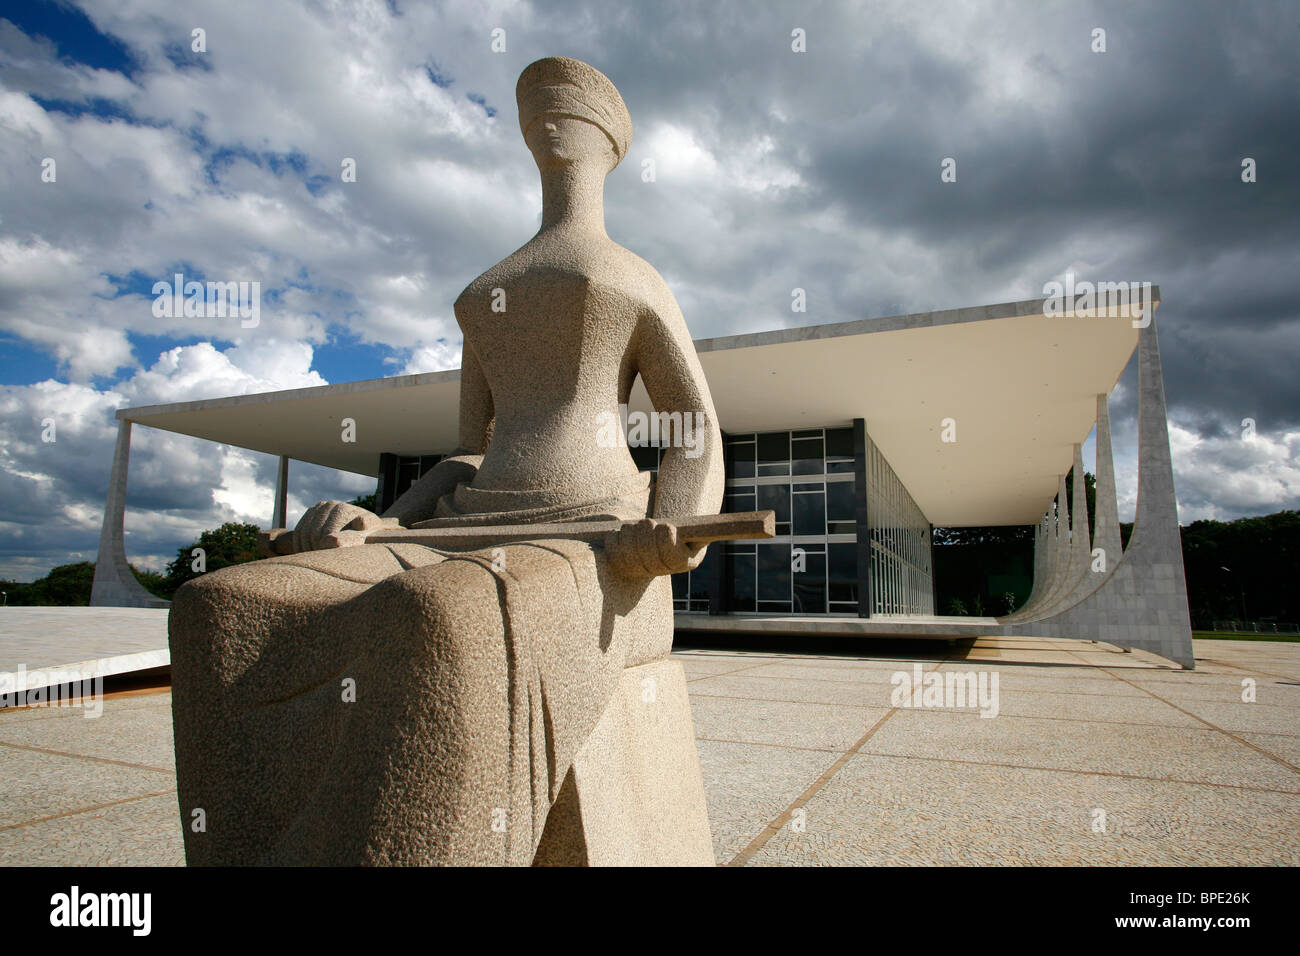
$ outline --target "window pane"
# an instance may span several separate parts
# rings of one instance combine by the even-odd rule
[[[851,428],[843,428],[841,429],[829,429],[826,433],[826,454],[828,458],[847,458],[852,459],[854,455],[853,444],[853,432]]]
[[[827,545],[829,561],[828,573],[829,595],[831,601],[856,602],[858,598],[857,583],[857,544],[832,543]]]
[[[724,496],[724,502],[723,511],[727,513],[746,512],[755,510],[755,497],[752,491],[736,492],[728,491]]]
[[[751,554],[736,554],[731,556],[732,570],[732,611],[755,611],[755,583],[756,557]]]
[[[819,475],[824,472],[823,451],[823,443],[821,438],[806,440],[796,440],[791,443],[791,452],[793,467],[793,473],[797,475]]]
[[[826,532],[825,493],[810,493],[793,495],[793,534],[798,535],[820,535]]]
[[[760,464],[766,463],[789,462],[789,435],[786,431],[759,435],[757,440],[758,460]]]
[[[638,469],[648,471],[656,471],[658,467],[658,449],[651,446],[635,446],[630,448],[631,456]]]
[[[826,486],[827,500],[827,515],[829,520],[836,521],[853,521],[856,517],[856,504],[853,481],[845,482],[828,482]]]
[[[755,445],[751,443],[741,443],[727,442],[725,457],[727,478],[749,478],[755,475],[754,457],[755,453]]]
[[[758,485],[758,498],[757,510],[773,510],[775,514],[775,519],[778,523],[791,521],[790,486],[786,484],[779,485]]]
[[[758,578],[757,595],[759,600],[789,600],[791,583],[791,548],[789,544],[767,544],[759,543],[758,548]]]
[[[793,576],[794,598],[794,612],[802,614],[822,614],[826,612],[826,554],[806,553],[804,557],[804,570],[795,572]]]
[[[705,556],[700,565],[689,573],[690,597],[692,603],[702,600],[706,602],[705,608],[707,611],[707,602],[711,595],[717,571],[717,564],[721,559],[722,548],[716,542],[706,550]]]

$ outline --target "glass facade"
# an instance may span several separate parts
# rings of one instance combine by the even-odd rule
[[[730,586],[726,611],[744,613],[810,615],[858,613],[858,587],[852,428],[728,435],[724,444],[727,478],[724,511],[773,510],[776,517],[776,537],[764,541],[728,543],[723,549],[727,564],[725,579]]]
[[[807,430],[727,436],[725,443],[726,486],[723,513],[771,509],[776,515],[776,537],[762,541],[720,543],[710,548],[700,568],[673,578],[675,609],[680,611],[801,615],[858,614],[858,584],[852,428]],[[660,449],[644,447],[631,449],[640,468],[657,472]]]
[[[772,615],[860,615],[860,586],[854,428],[811,429],[725,436],[724,451],[726,481],[723,513],[771,509],[775,513],[776,537],[761,541],[718,542],[709,548],[699,568],[672,578],[675,611]],[[870,437],[865,437],[867,525],[870,530],[870,614],[933,614],[930,525]],[[386,455],[381,458],[380,511],[437,462],[441,456],[402,457]],[[629,447],[636,466],[657,476],[662,450],[652,444]]]
[[[866,441],[867,505],[871,542],[872,615],[933,615],[934,599],[930,524],[868,434]]]
[[[381,514],[391,506],[393,502],[408,490],[413,483],[435,466],[444,456],[440,455],[402,456],[382,453],[377,488],[376,512]]]

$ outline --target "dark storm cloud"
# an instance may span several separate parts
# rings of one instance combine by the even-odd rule
[[[1069,269],[1091,281],[1150,281],[1162,287],[1158,314],[1180,500],[1194,514],[1227,516],[1299,506],[1300,313],[1293,288],[1299,262],[1300,12],[1289,2],[284,4],[273,21],[254,17],[255,4],[231,0],[212,11],[210,70],[179,69],[169,54],[189,24],[162,0],[89,8],[102,47],[121,47],[131,74],[0,20],[0,242],[16,264],[0,284],[0,324],[12,336],[58,356],[63,387],[58,408],[86,407],[85,447],[73,432],[57,451],[31,444],[30,423],[58,396],[16,387],[0,428],[0,519],[26,544],[0,543],[0,556],[94,549],[118,406],[320,383],[310,349],[339,339],[431,352],[434,361],[455,363],[450,304],[469,279],[525,241],[537,226],[538,175],[519,137],[513,87],[523,66],[542,55],[566,54],[587,60],[610,75],[625,97],[637,132],[624,165],[609,178],[606,208],[610,235],[655,264],[675,293],[696,337],[1040,297],[1045,283]],[[148,439],[141,428],[132,458],[131,507],[163,515],[160,525],[136,531],[130,553],[166,554],[273,483],[274,459]],[[133,357],[142,371],[157,354],[131,354],[150,335],[192,336],[190,327],[158,328],[145,298],[115,297],[108,276],[168,275],[175,259],[199,271],[261,278],[292,301],[241,341],[240,351],[187,346],[182,357],[131,377],[117,377]],[[1118,457],[1131,453],[1134,423],[1134,369],[1112,403]],[[294,496],[310,500],[355,494],[318,468],[295,471]],[[57,150],[59,189],[31,188],[40,159]],[[361,175],[350,184],[339,180],[340,157],[356,157]],[[1254,418],[1265,443],[1245,446],[1241,419]],[[1258,162],[1258,183],[1240,181],[1243,157]],[[791,289],[807,290],[807,313],[792,313]],[[956,183],[941,183],[940,161],[958,163]],[[807,53],[791,51],[791,30],[806,30]],[[508,53],[493,52],[491,31],[508,32]],[[1094,27],[1106,30],[1105,53],[1090,50]]]
[[[895,7],[729,3],[638,8],[570,38],[570,45],[612,74],[624,92],[639,129],[661,121],[687,124],[719,156],[755,135],[772,135],[778,156],[800,171],[808,188],[781,200],[715,210],[744,238],[730,257],[705,256],[706,274],[685,236],[643,236],[661,270],[722,288],[749,288],[798,246],[804,276],[833,276],[820,289],[835,302],[829,320],[879,314],[893,304],[938,309],[981,302],[992,289],[1029,288],[1026,298],[1072,263],[1087,263],[1080,279],[1153,282],[1162,286],[1166,387],[1174,412],[1201,423],[1239,421],[1241,407],[1255,407],[1274,430],[1300,425],[1295,277],[1300,258],[1300,186],[1291,168],[1300,149],[1296,76],[1300,75],[1300,14],[1286,3],[984,4],[961,41],[936,45],[948,7],[929,7],[932,29],[921,31]],[[865,289],[846,276],[850,262],[807,225],[830,209],[865,229],[910,240],[937,253],[946,264],[929,300],[915,287],[892,287],[887,270]],[[1023,75],[1025,97],[992,90],[984,63],[1001,58]],[[526,39],[540,53],[566,44],[543,30]],[[940,183],[939,165],[944,156],[957,159],[958,183]],[[1249,155],[1258,163],[1259,182],[1241,182],[1241,160]],[[790,29],[806,29],[808,53],[790,52]],[[1106,53],[1091,51],[1092,28],[1106,29]],[[554,12],[549,22],[568,23],[566,12]]]

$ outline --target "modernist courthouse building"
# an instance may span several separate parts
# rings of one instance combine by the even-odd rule
[[[794,633],[831,632],[926,637],[996,633],[1090,639],[1149,650],[1188,667],[1194,666],[1155,319],[1160,290],[1152,289],[1145,304],[1121,291],[1115,315],[1088,313],[1062,318],[1041,299],[696,341],[726,441],[727,511],[775,510],[777,538],[712,546],[699,569],[673,578],[679,629]],[[120,428],[94,585],[92,604],[157,605],[126,568],[122,528],[131,427],[138,424],[281,456],[273,527],[283,526],[290,459],[377,477],[380,512],[457,443],[459,371],[448,371],[118,411]],[[931,534],[934,526],[1034,525],[1034,583],[1030,599],[1004,619],[935,617]],[[1135,352],[1139,363],[1139,495],[1135,527],[1127,550],[1120,549],[1107,399]],[[1065,500],[1065,475],[1085,469],[1079,449],[1096,426],[1096,528],[1090,539],[1082,481],[1074,481],[1074,501]],[[657,469],[658,449],[643,446],[632,451],[644,471]],[[634,412],[652,410],[639,383],[629,405]],[[355,420],[355,443],[339,441],[342,419]],[[1083,517],[1072,534],[1071,514]]]

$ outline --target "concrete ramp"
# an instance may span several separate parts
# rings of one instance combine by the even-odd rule
[[[122,675],[170,665],[167,629],[168,609],[123,607],[0,607],[0,690],[10,692],[92,677]]]

